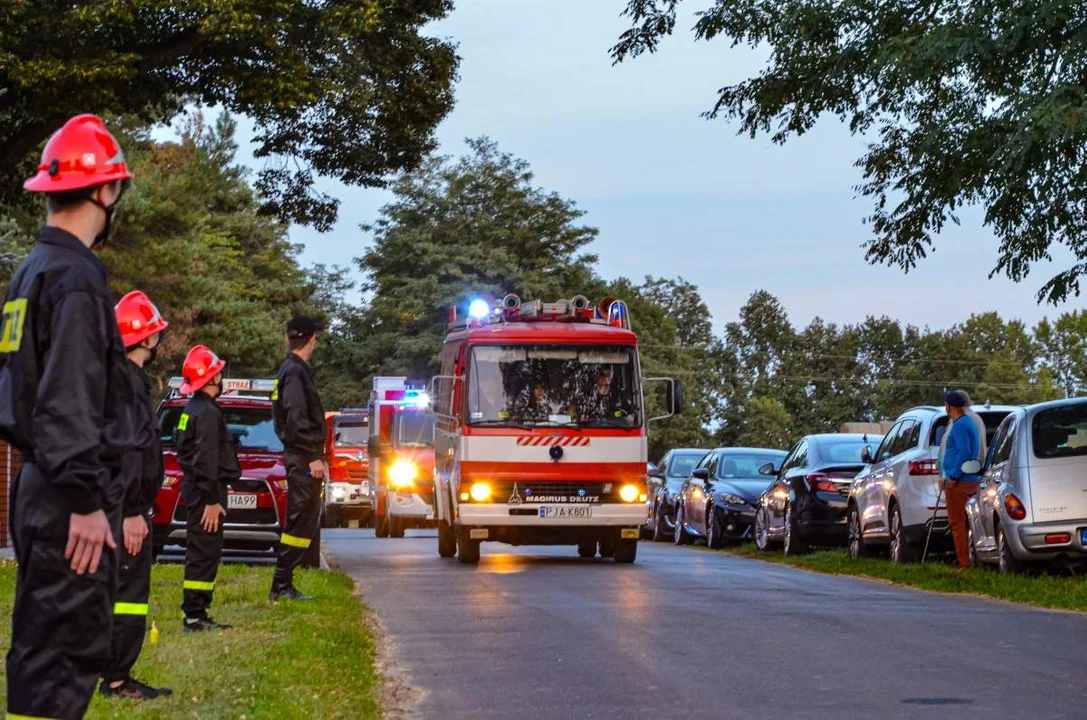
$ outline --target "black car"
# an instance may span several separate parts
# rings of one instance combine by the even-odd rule
[[[647,522],[645,526],[646,533],[654,540],[663,541],[671,538],[673,534],[675,506],[674,501],[684,481],[689,477],[691,472],[710,450],[687,448],[670,450],[658,463],[655,470],[649,471],[647,492],[650,504]]]
[[[676,503],[676,516],[673,539],[676,544],[688,544],[696,538],[704,537],[713,549],[738,542],[751,534],[760,497],[772,480],[758,470],[768,464],[781,465],[787,453],[779,450],[758,448],[722,448],[713,451],[704,457],[681,486]]]
[[[760,498],[755,521],[755,540],[759,550],[766,550],[778,544],[782,545],[786,554],[804,553],[810,545],[844,545],[848,538],[847,514],[848,496],[853,478],[865,467],[860,455],[866,445],[878,443],[881,438],[872,435],[854,434],[822,434],[808,436],[796,443],[780,467],[769,463],[759,470],[775,479]]]

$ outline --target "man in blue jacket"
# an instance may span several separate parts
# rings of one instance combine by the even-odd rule
[[[947,513],[959,565],[963,568],[969,567],[969,553],[966,521],[966,506],[969,498],[976,494],[980,475],[965,474],[962,469],[963,464],[972,460],[980,460],[980,439],[976,426],[966,415],[968,400],[963,392],[953,391],[944,396],[945,407],[952,424],[947,432],[947,442],[942,468],[946,483]]]

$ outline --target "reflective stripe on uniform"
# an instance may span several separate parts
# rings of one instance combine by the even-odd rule
[[[149,614],[149,605],[146,603],[136,603],[116,602],[114,606],[114,615],[145,616]]]
[[[215,581],[209,581],[184,580],[183,585],[183,589],[187,590],[202,591],[214,591]]]
[[[187,424],[189,420],[189,415],[186,413],[182,413],[180,416],[177,427],[178,431],[185,431],[187,428]]]
[[[6,720],[51,720],[50,718],[39,716],[19,715],[21,714],[6,713]]]
[[[282,532],[280,540],[282,544],[293,547],[305,549],[309,547],[311,543],[310,539],[293,536]]]

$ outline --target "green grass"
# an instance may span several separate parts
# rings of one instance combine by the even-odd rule
[[[267,601],[272,569],[228,566],[219,569],[212,617],[235,628],[219,634],[182,634],[180,604],[183,566],[159,565],[154,567],[150,617],[161,631],[157,644],[146,643],[133,674],[152,685],[172,687],[173,698],[142,702],[104,699],[96,694],[86,718],[292,718],[376,718],[381,716],[369,612],[355,596],[352,580],[339,572],[299,571],[297,585],[320,599],[307,603],[281,602],[272,607]],[[16,571],[13,561],[0,564],[0,610],[5,620],[0,629],[4,649],[10,644],[10,623]],[[0,681],[0,696],[7,691]]]
[[[1041,574],[1002,575],[994,570],[983,568],[960,571],[954,566],[938,561],[921,564],[895,564],[885,559],[872,559],[852,560],[846,550],[824,550],[797,557],[785,557],[781,551],[761,552],[750,542],[738,547],[725,549],[729,553],[827,574],[859,576],[937,592],[979,595],[1003,600],[1049,608],[1082,611],[1087,611],[1087,576],[1081,575],[1074,576]]]

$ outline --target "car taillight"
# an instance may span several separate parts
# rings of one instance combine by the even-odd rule
[[[277,479],[273,481],[273,482],[276,487],[281,490],[286,491],[288,490],[288,483],[286,479]]]
[[[1055,534],[1049,534],[1044,537],[1044,542],[1048,545],[1055,545],[1066,544],[1071,541],[1071,536],[1067,533],[1059,533]]]
[[[1005,509],[1009,517],[1015,520],[1023,520],[1026,516],[1025,508],[1021,501],[1013,494],[1009,494],[1005,499]]]
[[[828,475],[821,473],[806,475],[806,479],[813,491],[818,492],[837,492],[838,488],[836,484],[830,480]]]
[[[911,462],[909,466],[909,472],[911,475],[930,476],[935,476],[939,474],[938,465],[936,459],[929,459]]]

